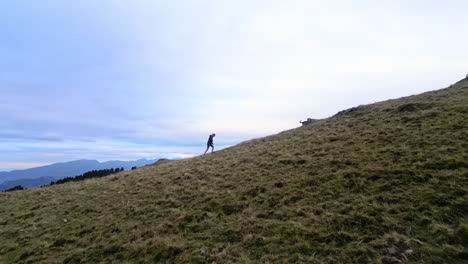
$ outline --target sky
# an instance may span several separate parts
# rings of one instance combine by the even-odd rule
[[[468,34],[468,2],[464,0],[381,0],[316,0],[177,0],[84,0],[74,1],[52,0],[0,1],[0,171],[28,168],[48,164],[79,159],[116,160],[130,160],[144,158],[184,158],[203,153],[209,133],[216,133],[215,148],[221,149],[249,139],[270,135],[299,126],[299,121],[308,118],[324,118],[351,107],[443,88],[463,78],[468,72]]]

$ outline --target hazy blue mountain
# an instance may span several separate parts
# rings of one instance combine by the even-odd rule
[[[17,170],[9,172],[0,172],[0,188],[4,185],[10,186],[10,182],[14,182],[25,187],[23,184],[28,184],[36,183],[31,187],[36,187],[45,183],[36,184],[40,182],[43,182],[47,179],[51,183],[49,179],[56,180],[66,177],[70,177],[77,176],[89,171],[94,170],[117,168],[124,168],[125,170],[129,170],[134,166],[139,167],[153,163],[157,160],[152,160],[142,159],[134,161],[109,161],[101,163],[95,160],[87,160],[83,159],[74,161],[53,164],[45,166],[21,170]],[[36,180],[42,178],[42,180]],[[0,189],[1,191],[5,189]]]
[[[51,182],[56,180],[55,178],[49,177],[39,177],[41,178],[31,179],[24,179],[16,180],[6,181],[1,184],[0,185],[0,191],[3,191],[9,189],[18,185],[20,185],[25,188],[29,188],[38,187],[42,185],[49,185]]]

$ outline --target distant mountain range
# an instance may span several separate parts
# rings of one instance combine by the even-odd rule
[[[89,160],[83,159],[74,161],[59,163],[23,170],[17,170],[9,172],[0,172],[0,192],[15,186],[20,185],[27,188],[38,187],[42,185],[49,184],[51,181],[60,179],[66,177],[71,177],[79,175],[89,171],[114,168],[124,168],[125,170],[129,170],[133,167],[141,167],[156,162],[157,160],[153,160],[141,159],[133,161],[114,161],[100,162],[96,160]]]

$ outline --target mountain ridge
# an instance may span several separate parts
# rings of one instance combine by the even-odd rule
[[[43,166],[22,170],[16,170],[8,172],[0,173],[0,191],[8,189],[17,185],[22,185],[29,188],[34,187],[38,187],[41,185],[49,184],[51,179],[56,180],[66,177],[71,177],[79,175],[89,171],[95,170],[115,168],[122,168],[128,170],[135,166],[139,167],[153,163],[158,160],[150,160],[142,159],[131,161],[121,161],[115,160],[100,162],[96,160],[81,159],[67,162],[61,162]],[[43,180],[37,180],[41,178]]]

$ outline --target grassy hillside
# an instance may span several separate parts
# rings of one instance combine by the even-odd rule
[[[468,80],[446,89],[346,110],[333,117],[275,135],[248,141],[213,154],[177,161],[167,161],[100,179],[11,193],[0,193],[0,263],[386,263],[466,263],[468,256]]]

